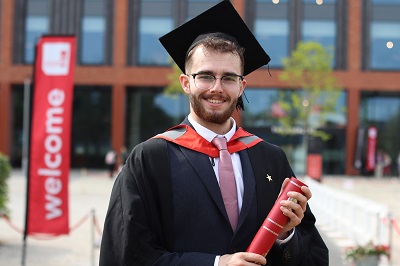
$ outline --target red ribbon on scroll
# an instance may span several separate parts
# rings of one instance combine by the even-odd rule
[[[275,242],[281,232],[283,228],[288,222],[288,217],[284,215],[280,209],[280,201],[285,200],[291,200],[286,194],[290,191],[298,192],[303,194],[301,190],[301,186],[308,186],[294,177],[291,177],[289,182],[284,189],[276,202],[264,221],[262,225],[249,246],[247,252],[257,253],[261,255],[266,256],[269,251]]]

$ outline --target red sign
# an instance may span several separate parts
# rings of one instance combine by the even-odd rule
[[[376,127],[369,127],[368,130],[368,140],[367,147],[366,166],[366,170],[371,171],[375,169],[375,159],[377,139],[378,132]]]
[[[73,92],[73,77],[75,62],[75,36],[43,36],[38,42],[36,54],[34,84],[32,105],[29,164],[29,173],[26,234],[48,234],[57,235],[69,233],[68,199],[68,185],[70,165],[70,141]]]
[[[312,178],[317,180],[320,181],[322,174],[322,155],[320,154],[308,154],[307,159],[307,175]]]

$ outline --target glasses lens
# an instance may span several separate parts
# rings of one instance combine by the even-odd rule
[[[238,88],[239,81],[239,77],[237,76],[231,75],[227,75],[229,76],[224,76],[221,78],[223,87],[227,90],[234,90]]]
[[[206,89],[210,88],[213,84],[215,80],[215,78],[213,75],[199,74],[195,76],[195,84],[197,88],[202,89]]]

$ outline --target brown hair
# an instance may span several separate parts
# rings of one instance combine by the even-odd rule
[[[240,57],[241,63],[241,68],[242,74],[244,70],[244,53],[245,49],[234,42],[220,37],[208,35],[208,36],[201,40],[196,43],[187,54],[185,64],[185,73],[188,68],[190,68],[192,55],[195,47],[202,45],[207,51],[223,53],[231,53]]]

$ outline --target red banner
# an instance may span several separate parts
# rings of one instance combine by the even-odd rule
[[[322,155],[320,154],[308,154],[307,159],[307,175],[312,178],[318,181],[321,181],[322,171],[322,163],[323,165],[322,159]]]
[[[368,141],[367,146],[366,165],[366,170],[371,171],[375,169],[375,161],[376,155],[375,157],[376,152],[377,136],[378,132],[376,127],[369,127],[368,130]]]
[[[31,113],[31,128],[30,141],[28,195],[26,221],[26,234],[46,234],[57,235],[69,233],[68,199],[68,185],[70,165],[70,143],[72,112],[73,88],[73,76],[75,64],[75,36],[43,36],[38,42],[36,53],[34,84]]]

